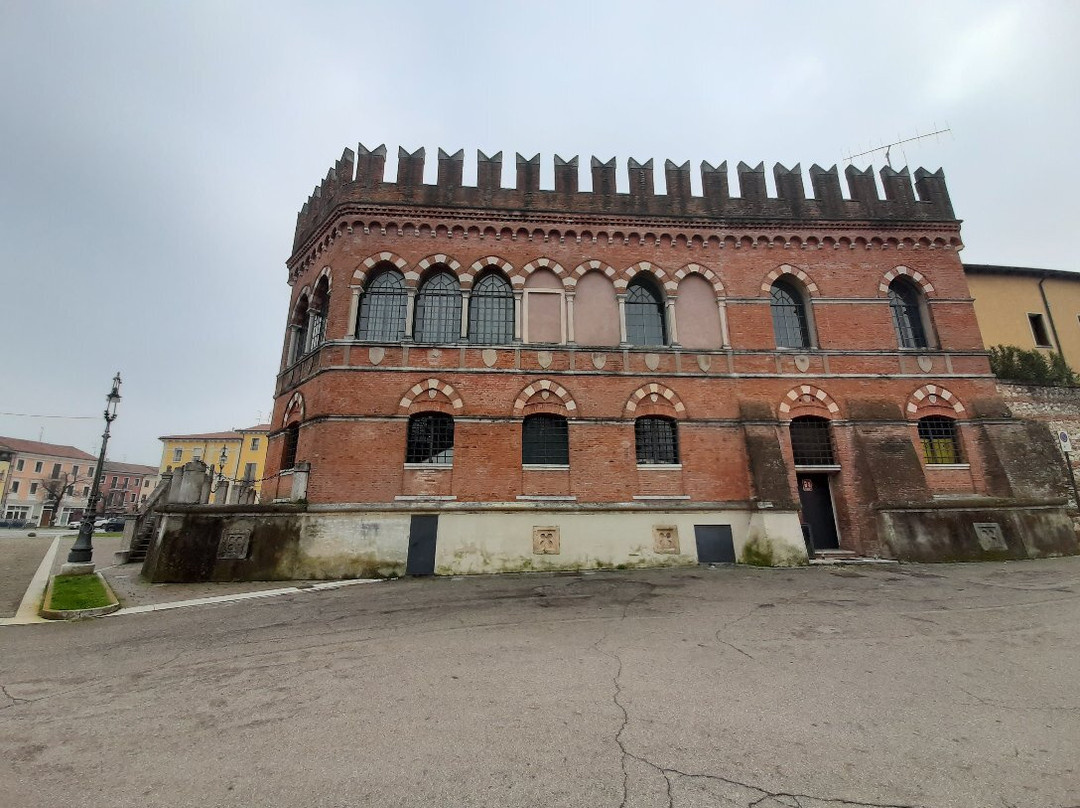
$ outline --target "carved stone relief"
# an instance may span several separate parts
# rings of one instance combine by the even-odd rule
[[[561,545],[560,530],[559,526],[533,526],[533,554],[559,554]]]
[[[679,544],[678,531],[676,526],[654,526],[653,530],[654,546],[654,552],[660,554],[679,554]]]

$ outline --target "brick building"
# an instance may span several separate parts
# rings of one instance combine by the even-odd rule
[[[963,245],[942,172],[881,170],[882,199],[873,172],[846,168],[847,198],[837,169],[810,168],[813,197],[806,197],[800,168],[774,168],[777,197],[767,195],[764,166],[738,165],[738,196],[731,192],[726,165],[702,164],[702,196],[691,194],[689,163],[665,165],[666,194],[655,193],[652,163],[629,162],[629,193],[616,191],[615,162],[592,161],[592,190],[578,190],[578,161],[555,159],[555,189],[541,189],[539,159],[517,158],[517,187],[501,188],[501,156],[478,155],[477,186],[463,185],[463,153],[439,155],[437,184],[423,183],[424,152],[399,152],[396,182],[384,182],[385,149],[346,151],[301,210],[288,271],[293,289],[269,443],[264,499],[307,501],[303,513],[287,516],[303,562],[290,572],[318,576],[321,562],[337,564],[336,572],[467,572],[728,560],[781,564],[806,563],[808,548],[901,558],[1012,557],[1076,551],[1056,450],[1046,429],[1011,418],[995,390],[958,253]]]

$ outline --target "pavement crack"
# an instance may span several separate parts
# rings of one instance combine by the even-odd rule
[[[5,709],[25,703],[32,703],[34,699],[19,698],[10,694],[7,689],[7,686],[0,685],[0,692],[2,692],[3,696],[9,699],[10,703],[0,708],[1,709]]]

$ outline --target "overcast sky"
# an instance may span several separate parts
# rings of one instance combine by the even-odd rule
[[[696,193],[700,161],[765,163],[771,193],[773,163],[830,166],[871,147],[949,126],[952,132],[892,150],[893,166],[943,168],[964,233],[964,261],[1080,270],[1076,249],[1080,179],[1080,3],[1070,2],[653,2],[208,2],[0,0],[0,241],[3,247],[0,412],[65,418],[0,415],[0,434],[69,444],[97,453],[105,394],[117,369],[125,379],[109,457],[157,465],[163,434],[222,430],[254,424],[268,416],[287,315],[286,262],[299,207],[346,146],[387,144],[392,177],[398,145],[429,150],[428,181],[434,181],[436,149],[466,149],[465,181],[475,181],[475,151],[504,152],[504,183],[513,185],[514,154],[542,154],[544,187],[552,186],[552,155],[582,155],[582,188],[589,188],[588,157],[618,158],[620,187],[625,188],[625,159],[692,161]],[[854,160],[861,167],[885,163],[881,152]]]

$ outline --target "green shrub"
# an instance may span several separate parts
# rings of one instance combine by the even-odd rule
[[[992,371],[999,379],[1033,385],[1062,387],[1078,385],[1078,376],[1067,364],[1061,354],[1054,352],[1045,352],[1035,349],[1026,350],[1012,345],[1000,345],[989,348],[989,356]]]

